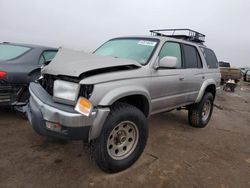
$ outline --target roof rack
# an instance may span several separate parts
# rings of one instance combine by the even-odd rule
[[[205,35],[193,30],[189,29],[160,29],[156,30],[150,30],[151,35],[154,36],[158,36],[171,37],[179,39],[181,39],[189,41],[203,44],[205,41]]]

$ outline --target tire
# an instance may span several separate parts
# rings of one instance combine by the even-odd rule
[[[200,128],[204,128],[208,123],[211,117],[213,110],[213,104],[214,98],[212,94],[208,92],[206,93],[205,93],[202,99],[199,103],[195,104],[190,108],[188,112],[188,116],[189,124],[193,127]],[[206,108],[205,106],[206,104]],[[207,109],[204,109],[205,108]]]
[[[147,121],[145,116],[140,110],[133,106],[128,104],[122,103],[115,103],[111,108],[110,113],[105,122],[101,133],[99,137],[91,142],[90,150],[92,157],[95,161],[99,168],[108,173],[113,173],[121,171],[126,169],[132,165],[141,155],[145,147],[147,141],[148,135],[148,128]]]

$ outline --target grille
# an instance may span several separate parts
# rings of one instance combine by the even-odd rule
[[[54,82],[56,79],[56,77],[51,75],[45,75],[44,74],[43,79],[40,80],[40,83],[45,90],[52,96],[53,96],[53,90]]]

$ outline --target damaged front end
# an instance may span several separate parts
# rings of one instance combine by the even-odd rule
[[[42,75],[35,83],[31,83],[29,89],[31,97],[30,98],[29,103],[25,108],[29,120],[34,130],[41,135],[65,139],[82,140],[94,139],[99,135],[101,128],[107,117],[110,111],[110,107],[94,105],[91,100],[92,93],[94,92],[95,86],[94,84],[83,84],[82,80],[100,75],[111,74],[114,72],[122,72],[139,68],[142,66],[133,61],[117,59],[109,57],[103,57],[65,49],[60,49],[56,56],[49,65],[44,67],[42,71]]]
[[[109,112],[109,108],[93,108],[88,116],[81,113],[75,110],[75,105],[63,104],[65,103],[54,101],[53,96],[49,94],[41,84],[37,83],[31,83],[29,89],[31,95],[29,103],[25,108],[28,118],[34,130],[39,134],[44,136],[48,136],[61,139],[82,140],[88,141],[89,137],[89,130],[98,125],[102,124],[106,118]]]
[[[76,77],[66,76],[58,76],[46,74],[44,74],[41,78],[36,81],[46,90],[49,95],[54,96],[54,84],[56,80],[59,80],[79,84],[79,83],[81,79]],[[79,85],[78,97],[79,96],[84,97],[88,99],[89,99],[93,91],[93,85]],[[62,103],[64,102],[66,101],[62,101]]]

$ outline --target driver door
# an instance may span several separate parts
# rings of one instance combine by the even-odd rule
[[[161,68],[153,69],[152,72],[151,88],[152,104],[152,113],[155,113],[168,110],[173,109],[177,107],[185,102],[185,69],[183,69],[183,60],[182,55],[181,44],[174,42],[166,42],[163,46],[158,56],[159,61],[166,56],[171,56],[177,58],[177,66],[175,69]]]

